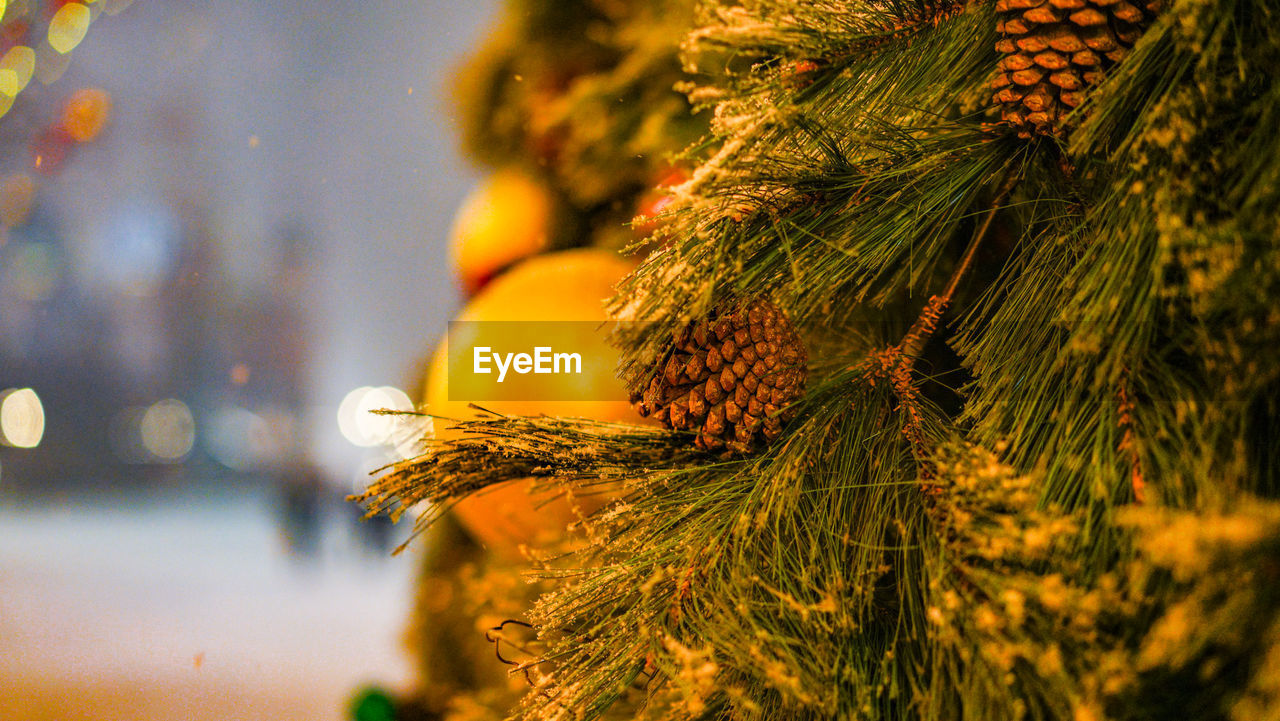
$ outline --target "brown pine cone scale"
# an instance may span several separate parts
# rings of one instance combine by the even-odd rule
[[[992,81],[993,99],[1000,107],[1002,120],[1024,137],[1040,134],[1063,134],[1065,116],[1084,102],[1086,87],[1100,83],[1107,69],[1124,58],[1160,8],[1162,0],[1141,0],[1142,7],[1123,0],[996,0],[997,29],[1001,36],[995,49],[1002,54],[997,75]]]
[[[797,333],[782,310],[768,300],[758,299],[740,303],[701,321],[686,324],[676,332],[670,353],[640,392],[632,393],[631,403],[642,416],[652,416],[671,429],[697,432],[695,444],[699,449],[744,454],[779,437],[784,423],[795,415],[791,404],[801,396],[807,377],[807,354]]]

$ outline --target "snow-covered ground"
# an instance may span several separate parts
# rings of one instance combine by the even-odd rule
[[[127,503],[98,501],[19,508],[0,506],[0,719],[83,719],[106,720],[243,719],[341,719],[351,692],[368,682],[404,689],[411,678],[411,662],[403,651],[402,634],[407,620],[414,560],[411,552],[398,557],[362,550],[345,510],[335,504],[323,519],[325,534],[318,555],[308,560],[288,555],[268,494],[241,489],[221,494],[185,491]]]

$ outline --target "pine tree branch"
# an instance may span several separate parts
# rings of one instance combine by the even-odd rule
[[[887,44],[910,40],[919,33],[930,30],[975,7],[989,4],[989,0],[970,0],[966,2],[954,0],[945,0],[932,4],[924,11],[912,17],[903,17],[893,22],[887,23],[878,29],[881,35],[873,35],[860,40],[843,53],[835,56],[837,61],[846,57],[852,57],[880,47]]]
[[[424,437],[425,454],[375,470],[376,477],[364,492],[347,499],[365,506],[369,515],[388,514],[395,521],[409,508],[424,501],[432,506],[416,520],[414,535],[423,531],[456,501],[494,485],[525,478],[541,479],[534,490],[575,485],[585,486],[614,483],[644,477],[662,470],[686,466],[701,459],[683,435],[652,427],[569,418],[504,416],[489,411],[487,417],[455,423],[450,438]]]
[[[886,379],[893,390],[905,419],[903,432],[910,443],[915,457],[922,465],[922,474],[926,479],[933,474],[926,459],[933,455],[925,440],[922,426],[921,397],[912,377],[915,362],[936,329],[939,321],[953,299],[961,281],[966,276],[1002,205],[1021,177],[1011,169],[1006,171],[996,194],[971,238],[965,251],[941,293],[931,296],[916,320],[900,342],[873,356],[864,362],[865,371],[860,377],[864,380],[872,380],[877,376]]]
[[[919,316],[898,346],[903,358],[901,371],[910,374],[916,360],[935,330],[942,315],[950,304],[961,281],[967,274],[1000,208],[1020,178],[1016,173],[1009,171],[969,243],[961,259],[951,275],[945,288],[940,294],[932,296]]]

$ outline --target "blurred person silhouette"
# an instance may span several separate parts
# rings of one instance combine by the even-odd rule
[[[355,526],[355,533],[362,549],[375,558],[389,558],[392,545],[392,539],[394,523],[387,514],[380,514],[368,517],[364,508],[357,504],[344,502],[344,506],[351,512],[350,517]]]
[[[316,558],[319,554],[322,528],[323,484],[319,470],[310,461],[300,460],[286,465],[277,472],[278,496],[278,521],[286,549],[291,557],[302,560]]]

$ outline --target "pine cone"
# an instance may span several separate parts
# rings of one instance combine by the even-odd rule
[[[790,404],[801,395],[807,375],[807,353],[789,320],[778,307],[766,300],[755,300],[734,307],[702,321],[686,325],[677,332],[673,349],[641,392],[632,394],[633,407],[643,416],[654,415],[665,427],[698,432],[695,444],[700,449],[748,453],[758,441],[771,442],[780,435],[783,424],[795,414]]]
[[[996,0],[1000,37],[995,49],[1004,55],[999,64],[1000,72],[993,81],[994,101],[1000,104],[1003,121],[1016,128],[1020,137],[1029,137],[1033,134],[1062,134],[1063,118],[1083,101],[1085,89],[1101,81],[1104,72],[1127,54],[1161,6],[1163,0],[1134,0],[1142,9],[1126,0]]]

